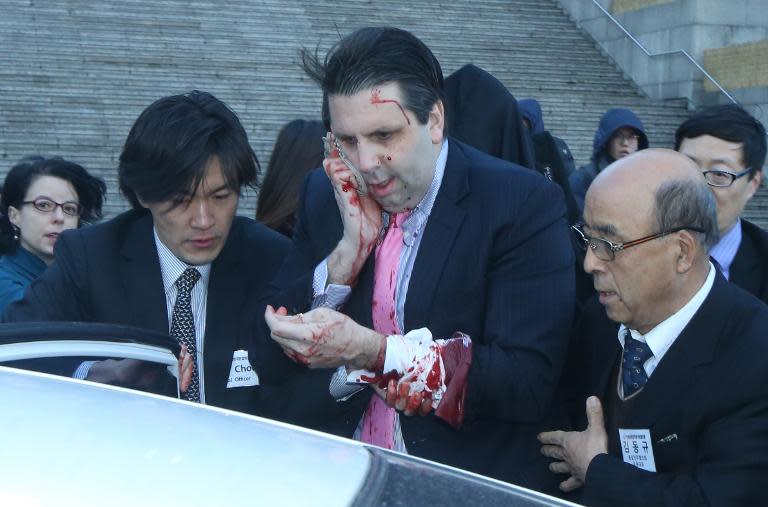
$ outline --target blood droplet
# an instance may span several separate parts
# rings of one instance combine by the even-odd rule
[[[349,182],[344,182],[342,185],[342,190],[343,192],[347,192],[352,188],[353,188],[351,183]]]

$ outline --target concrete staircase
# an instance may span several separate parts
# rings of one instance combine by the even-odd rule
[[[115,164],[130,125],[144,107],[160,96],[197,89],[210,91],[229,104],[240,116],[264,168],[280,125],[296,117],[319,117],[320,93],[298,68],[297,49],[317,46],[322,53],[342,35],[365,25],[394,25],[413,31],[433,49],[447,75],[466,63],[473,63],[496,75],[518,98],[533,97],[541,100],[547,128],[570,143],[579,165],[588,162],[593,134],[601,114],[610,107],[627,107],[635,111],[645,123],[653,146],[671,146],[675,127],[688,115],[686,101],[655,102],[645,98],[575,25],[552,0],[487,0],[431,3],[351,1],[347,2],[260,0],[192,0],[122,1],[48,0],[41,2],[6,0],[0,9],[0,176],[21,156],[32,153],[55,154],[76,160],[106,179],[110,189],[106,211],[111,216],[127,206],[117,193]],[[242,201],[240,213],[252,216],[256,197],[252,192]]]

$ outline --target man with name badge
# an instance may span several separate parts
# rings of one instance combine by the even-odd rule
[[[264,300],[269,282],[279,268],[291,244],[280,235],[249,219],[235,216],[241,189],[255,183],[258,162],[236,113],[209,93],[197,92],[160,98],[143,111],[132,127],[121,154],[118,168],[120,188],[134,208],[105,223],[64,233],[56,244],[55,263],[27,290],[24,299],[6,308],[5,321],[48,320],[103,322],[131,325],[169,333],[181,343],[186,366],[185,399],[253,413],[265,413],[265,390],[258,383],[282,381],[290,364],[269,338],[263,320]],[[131,385],[144,371],[136,360],[80,362],[73,376],[105,383]]]
[[[670,150],[646,150],[617,161],[598,175],[586,196],[584,223],[573,227],[578,240],[587,249],[583,267],[591,275],[600,300],[584,309],[564,383],[583,410],[586,398],[585,431],[556,431],[539,434],[543,454],[554,459],[549,469],[565,476],[560,489],[568,492],[583,489],[580,501],[588,506],[736,506],[764,504],[768,462],[768,308],[757,298],[727,281],[709,260],[708,250],[718,239],[716,204],[698,167],[689,158]]]

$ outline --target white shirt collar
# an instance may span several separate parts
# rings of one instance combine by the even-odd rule
[[[649,376],[671,346],[699,309],[708,295],[713,285],[716,271],[710,261],[710,268],[706,279],[702,286],[682,308],[659,324],[643,336],[637,330],[630,329],[631,336],[636,340],[647,343],[654,356],[645,363],[646,374]],[[618,332],[618,339],[623,349],[626,326],[622,323]]]
[[[211,263],[200,265],[190,265],[177,258],[173,253],[162,241],[158,236],[156,228],[153,227],[153,233],[159,259],[164,289],[166,294],[176,290],[175,284],[178,279],[185,270],[190,267],[197,269],[201,273],[201,278],[197,285],[203,288],[207,288],[210,275]]]

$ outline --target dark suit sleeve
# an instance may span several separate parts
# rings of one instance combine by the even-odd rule
[[[55,248],[55,262],[36,280],[28,287],[22,299],[13,303],[6,308],[3,315],[3,322],[30,321],[88,321],[89,294],[86,287],[87,283],[87,259],[85,245],[78,231],[73,230],[64,232],[57,241]]]
[[[572,322],[574,299],[573,254],[568,235],[562,193],[558,187],[541,178],[541,184],[531,186],[526,199],[516,203],[512,200],[502,205],[513,219],[494,235],[491,261],[486,276],[486,302],[483,336],[473,336],[473,361],[470,372],[467,401],[469,409],[467,416],[496,417],[509,422],[534,422],[540,420],[550,409],[568,345],[568,335]]]
[[[696,450],[698,463],[693,472],[688,474],[662,473],[647,472],[624,462],[619,458],[603,454],[593,459],[587,471],[583,501],[588,506],[612,506],[616,505],[646,507],[650,505],[676,507],[699,506],[703,505],[726,506],[761,505],[765,503],[765,490],[763,486],[768,472],[768,391],[762,387],[760,395],[740,407],[735,413],[725,414],[718,420],[712,421],[701,435]],[[763,375],[763,386],[768,385],[768,379]]]
[[[317,202],[311,200],[313,191],[318,185],[319,171],[313,171],[305,180],[300,195],[299,205],[296,214],[296,223],[293,233],[293,247],[289,252],[277,275],[273,280],[269,290],[274,298],[270,304],[277,307],[281,305],[287,307],[290,314],[295,314],[309,309],[312,302],[313,290],[312,286],[314,270],[317,265],[330,251],[323,253],[313,241],[309,231],[310,213],[327,213],[326,209],[311,209],[320,207]]]

